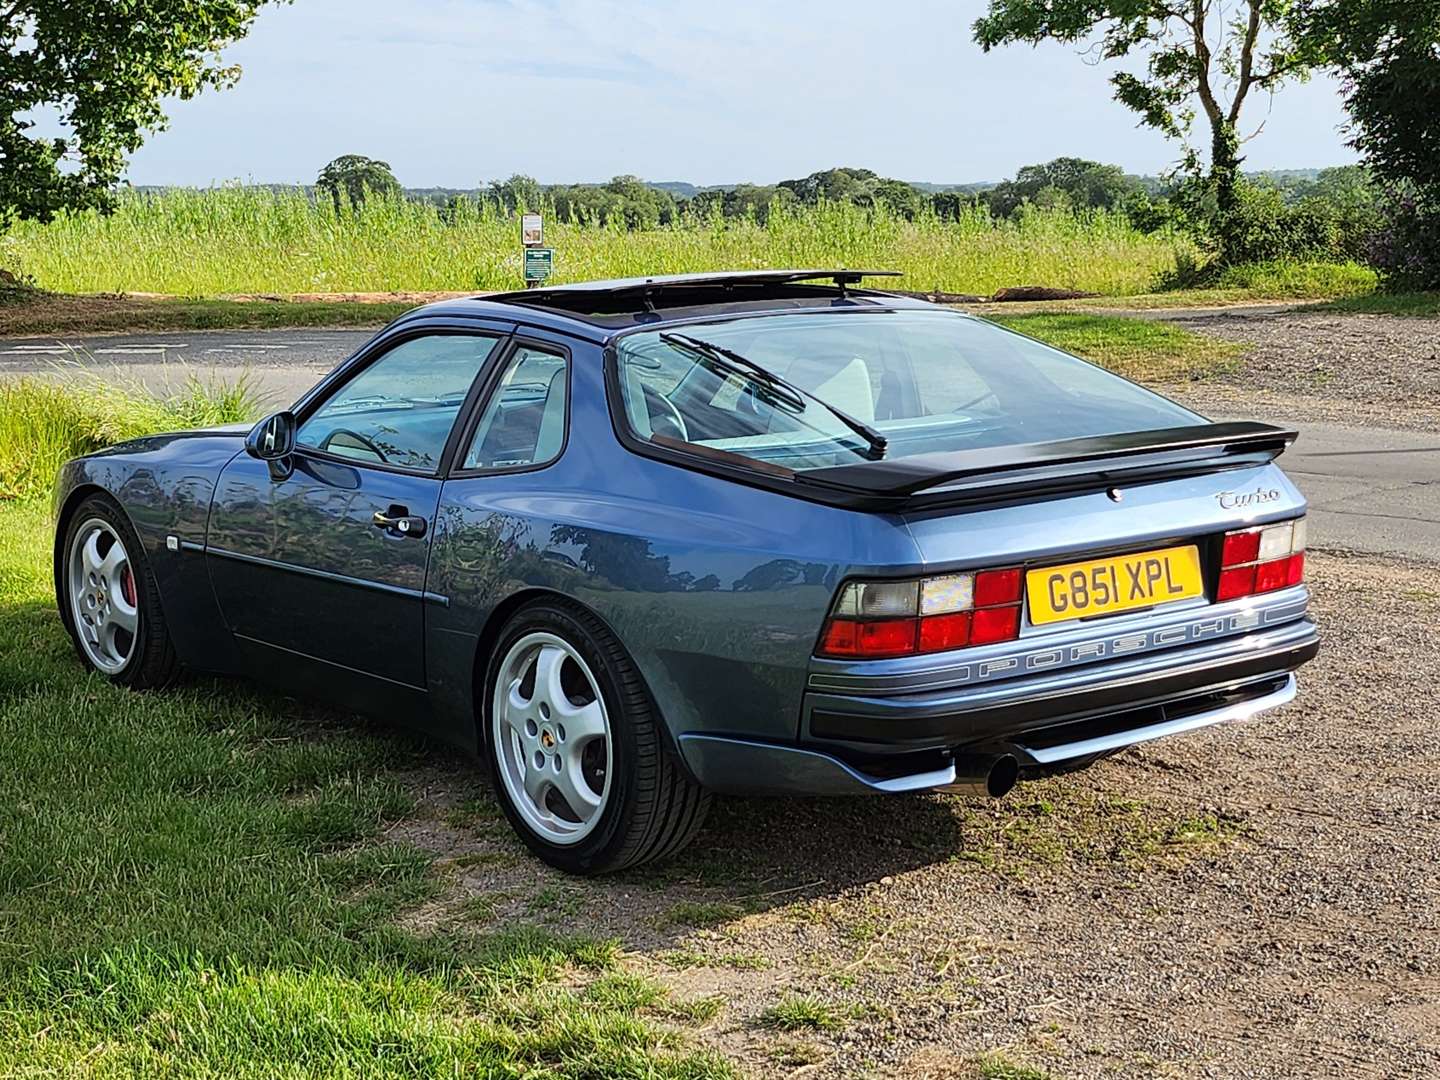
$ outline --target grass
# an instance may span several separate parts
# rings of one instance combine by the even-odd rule
[[[482,1075],[728,1077],[730,1067],[629,1006],[613,942],[557,935],[527,923],[494,935],[460,930],[424,933],[402,929],[396,916],[436,894],[442,881],[428,852],[384,840],[386,828],[413,809],[400,773],[424,760],[424,746],[234,685],[197,681],[163,694],[130,694],[82,671],[55,615],[49,567],[51,529],[43,500],[32,496],[0,502],[0,806],[0,1074],[201,1077]],[[55,442],[106,437],[86,425],[64,426],[87,411],[30,389],[23,401],[30,426]],[[174,419],[170,404],[145,403],[149,422]],[[232,407],[222,393],[210,402],[218,412]]]
[[[835,1031],[844,1026],[842,1015],[838,1010],[820,999],[801,995],[788,995],[762,1012],[758,1021],[761,1026],[775,1030],[791,1032],[798,1031]]]
[[[955,800],[954,835],[936,835],[935,843],[944,843],[953,860],[972,863],[988,871],[1018,878],[1049,868],[1080,864],[1107,865],[1137,869],[1151,865],[1181,865],[1194,860],[1212,858],[1242,838],[1247,831],[1244,821],[1215,815],[1189,815],[1129,798],[1112,796],[1069,785],[1062,778],[1031,783],[1002,802],[976,804]]]
[[[1001,1053],[993,1052],[982,1056],[975,1062],[976,1074],[984,1080],[1049,1080],[1049,1074],[1035,1067],[1013,1061]]]
[[[1245,346],[1201,335],[1168,323],[1143,318],[1077,313],[1035,313],[990,316],[995,322],[1081,356],[1118,373],[1140,381],[1172,382],[1202,379],[1233,367]]]
[[[507,289],[520,287],[520,252],[515,221],[464,199],[450,213],[425,203],[371,199],[357,209],[312,201],[302,191],[229,187],[127,195],[114,215],[68,214],[46,225],[18,221],[0,240],[0,263],[49,290],[68,293],[155,292],[189,297],[359,291]],[[547,240],[556,250],[557,282],[714,269],[843,265],[902,270],[901,288],[987,294],[1011,284],[1042,284],[1107,294],[1144,292],[1193,247],[1178,234],[1140,234],[1122,215],[1035,210],[1010,220],[994,221],[982,209],[952,223],[927,216],[911,222],[884,212],[833,204],[773,214],[765,227],[746,219],[631,232],[593,224],[547,221]]]
[[[1387,314],[1407,316],[1428,317],[1440,317],[1440,290],[1431,292],[1387,293],[1380,292],[1333,301],[1319,306],[1319,309],[1342,313]]]
[[[32,289],[0,289],[0,336],[55,336],[64,334],[117,332],[129,330],[170,331],[312,327],[381,326],[416,305],[409,301],[360,302],[206,299],[174,299],[112,295],[67,295]]]
[[[1316,298],[1338,298],[1362,295],[1374,292],[1378,285],[1378,275],[1372,268],[1356,263],[1303,262],[1282,260],[1229,267],[1220,272],[1210,284],[1217,290],[1242,290],[1249,298],[1282,300]]]
[[[28,378],[0,381],[0,499],[36,497],[47,493],[61,464],[68,459],[149,433],[253,420],[260,410],[260,396],[246,379],[230,384],[208,383],[192,375],[165,397],[155,397],[132,385],[105,379],[92,369],[74,365],[57,365],[57,379]]]
[[[1356,263],[1300,262],[1277,261],[1233,267],[1208,277],[1204,285],[1168,288],[1126,295],[1110,295],[1084,300],[1043,302],[1026,308],[1057,312],[1124,310],[1157,310],[1283,303],[1307,300],[1357,300],[1360,304],[1379,287],[1378,275],[1370,268]]]

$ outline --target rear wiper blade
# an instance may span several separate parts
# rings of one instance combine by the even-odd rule
[[[871,460],[883,459],[888,443],[887,437],[873,427],[802,387],[792,383],[755,361],[728,348],[685,334],[662,332],[659,336],[661,341],[701,355],[722,367],[749,378],[768,388],[773,395],[787,401],[796,409],[804,409],[804,399],[808,398],[828,411],[867,442]]]

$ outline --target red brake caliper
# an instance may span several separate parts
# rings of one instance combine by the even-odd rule
[[[127,603],[133,607],[137,604],[135,585],[132,572],[128,565],[123,572],[121,580],[122,593]]]

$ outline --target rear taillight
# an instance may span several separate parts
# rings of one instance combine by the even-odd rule
[[[1215,599],[1222,601],[1276,590],[1299,584],[1303,580],[1306,538],[1306,525],[1304,517],[1279,524],[1226,533],[1222,550],[1222,566]]]
[[[1007,568],[895,582],[850,582],[841,589],[824,628],[818,652],[821,656],[876,659],[936,652],[1015,639],[1019,633],[1023,580],[1021,568]]]

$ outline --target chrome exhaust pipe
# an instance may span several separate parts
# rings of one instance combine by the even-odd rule
[[[956,776],[955,781],[938,789],[947,792],[972,796],[1003,797],[1013,788],[1019,777],[1019,763],[1012,754],[957,754],[953,760]]]

